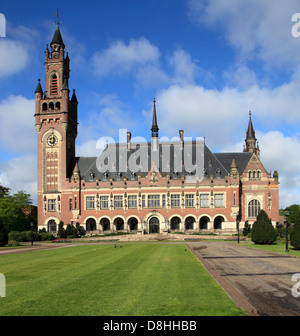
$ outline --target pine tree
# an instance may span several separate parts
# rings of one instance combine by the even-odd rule
[[[257,217],[257,218],[252,227],[251,240],[256,244],[271,244],[275,241],[277,237],[275,228],[274,228],[270,219],[264,210],[261,210]]]
[[[299,250],[300,248],[300,212],[299,214],[295,216],[294,221],[294,227],[291,233],[290,237],[291,241],[291,245],[297,250]]]

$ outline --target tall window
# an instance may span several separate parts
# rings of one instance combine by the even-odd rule
[[[200,194],[200,207],[203,208],[209,207],[209,194]]]
[[[248,217],[257,217],[259,213],[261,208],[260,207],[260,202],[257,200],[253,200],[248,203]]]
[[[109,197],[107,196],[100,196],[100,208],[103,209],[108,209],[109,199]]]
[[[171,195],[171,207],[174,208],[179,208],[180,206],[180,194],[173,194],[175,195]]]
[[[56,199],[48,199],[48,211],[56,211]]]
[[[48,232],[56,232],[57,225],[56,224],[55,220],[51,219],[53,220],[49,220],[48,223]]]
[[[217,207],[224,207],[224,195],[222,194],[215,194],[214,197],[214,206]]]
[[[136,208],[137,208],[137,196],[135,195],[129,195],[128,198],[128,207],[129,209]]]
[[[114,205],[115,209],[118,209],[123,208],[123,196],[114,196]]]
[[[160,206],[160,195],[148,195],[148,208],[159,208]]]
[[[54,74],[51,79],[51,88],[50,90],[52,95],[56,95],[58,91],[57,78],[58,77]]]
[[[185,206],[188,207],[194,207],[194,195],[192,194],[186,194],[185,197]]]
[[[86,198],[86,209],[95,209],[95,196],[89,196],[87,197]]]
[[[70,198],[69,201],[69,210],[71,211],[73,209],[72,202],[72,198]]]

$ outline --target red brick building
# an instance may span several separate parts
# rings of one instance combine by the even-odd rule
[[[69,82],[69,57],[65,52],[65,47],[58,25],[48,50],[48,45],[45,52],[45,67],[46,79],[44,92],[39,79],[35,93],[36,103],[35,124],[38,137],[38,226],[55,233],[61,220],[65,224],[78,223],[88,231],[95,233],[114,231],[135,231],[147,233],[167,232],[171,231],[236,233],[238,221],[242,229],[246,220],[253,223],[260,209],[264,209],[275,224],[278,220],[278,175],[276,170],[272,176],[264,167],[260,160],[260,152],[255,136],[250,114],[244,150],[237,153],[212,153],[203,141],[185,141],[182,130],[179,131],[178,141],[164,142],[160,143],[155,101],[153,108],[153,122],[151,130],[151,141],[139,144],[131,143],[131,134],[127,131],[127,138],[124,142],[108,145],[99,157],[76,157],[75,148],[78,121],[77,116],[77,98],[74,90],[70,99]],[[187,170],[187,163],[189,159],[192,163]]]

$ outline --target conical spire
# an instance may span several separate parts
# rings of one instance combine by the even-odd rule
[[[255,139],[255,134],[254,129],[252,124],[251,115],[251,111],[249,111],[249,119],[248,128],[246,134],[246,140],[249,139]]]
[[[55,43],[58,44],[62,45],[64,50],[65,46],[62,38],[59,27],[58,12],[56,12],[57,19],[56,28],[52,41],[50,45],[50,46]]]
[[[151,131],[152,131],[152,137],[158,137],[158,133],[159,129],[157,124],[156,107],[155,102],[156,104],[155,97],[153,103],[154,103],[153,108],[153,119]]]
[[[256,141],[254,129],[252,124],[251,115],[251,110],[249,113],[249,119],[248,128],[246,134],[246,140],[245,138],[246,148],[243,150],[246,152],[256,152],[257,150],[256,145]]]
[[[38,83],[36,88],[35,93],[39,93],[43,94],[43,91],[41,86],[40,79],[38,79]]]

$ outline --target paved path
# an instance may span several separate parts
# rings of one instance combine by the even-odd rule
[[[242,307],[251,310],[251,305],[256,310],[258,315],[265,316],[300,316],[300,297],[297,298],[293,296],[291,291],[293,286],[300,281],[300,277],[296,282],[292,281],[293,274],[300,273],[300,258],[277,253],[268,252],[256,249],[233,244],[228,242],[204,242],[190,243],[189,246],[211,273],[220,283],[232,298]]]

